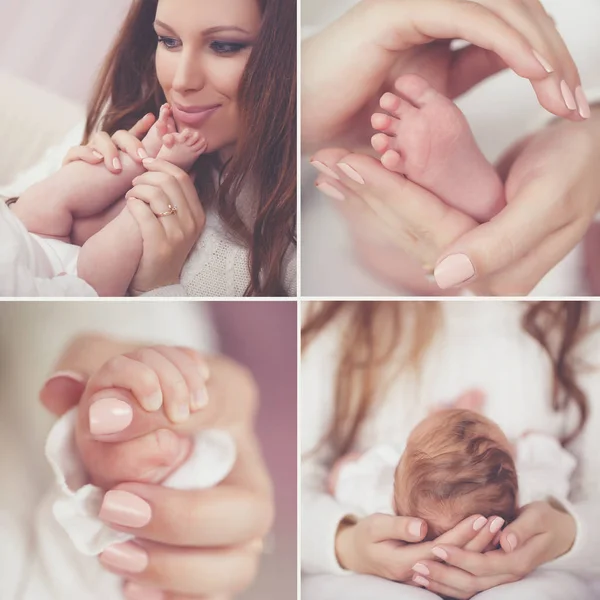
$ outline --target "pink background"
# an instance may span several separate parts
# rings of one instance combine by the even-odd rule
[[[0,22],[3,26],[0,38],[0,68],[32,81],[44,88],[82,104],[86,103],[98,69],[116,34],[130,5],[130,0],[1,0],[0,5]]]

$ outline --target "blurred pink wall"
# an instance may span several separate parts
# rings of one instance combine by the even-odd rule
[[[0,22],[3,26],[0,41],[0,68],[34,82],[44,88],[82,104],[86,103],[97,72],[131,4],[131,0],[0,0]]]
[[[276,517],[274,545],[270,554],[266,556],[261,574],[257,583],[244,599],[285,598],[296,598],[297,489],[297,303],[292,301],[261,302],[244,301],[240,302],[210,302],[214,317],[214,324],[221,338],[222,352],[248,366],[256,377],[261,393],[261,402],[258,423],[258,432],[269,468],[275,482],[277,513]]]

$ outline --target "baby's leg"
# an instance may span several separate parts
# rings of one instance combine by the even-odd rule
[[[143,245],[142,237],[137,223],[126,206],[119,215],[91,238],[82,246],[78,261],[78,275],[93,287],[99,296],[112,297],[125,295],[141,260]]]
[[[104,211],[125,194],[131,187],[133,179],[145,171],[144,167],[124,153],[119,153],[123,171],[117,174],[109,172],[103,164],[91,165],[81,161],[69,163],[52,176],[28,189],[19,199],[12,209],[30,232],[69,241],[74,219],[91,217]],[[164,106],[158,119],[142,142],[150,156],[156,157],[162,145],[162,136],[175,127],[169,112]]]
[[[452,101],[436,91],[421,77],[413,74],[400,77],[395,84],[398,94],[386,93],[381,97],[380,106],[390,114],[373,114],[372,126],[383,133],[374,136],[372,142],[374,149],[382,154],[381,163],[390,170],[404,174],[407,178],[432,192],[451,206],[457,208],[481,222],[489,220],[504,207],[505,201],[503,185],[493,166],[488,162],[479,149],[464,115]]]
[[[538,569],[522,580],[493,588],[477,595],[477,600],[511,600],[517,598],[541,600],[593,600],[597,598],[589,584],[572,574],[563,572]]]

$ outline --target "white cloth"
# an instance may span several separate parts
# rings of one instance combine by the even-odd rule
[[[182,270],[180,284],[156,289],[145,295],[157,297],[187,296],[192,297],[236,297],[243,296],[250,281],[248,266],[248,249],[232,239],[214,209],[209,209],[206,214],[206,227],[192,249]],[[80,144],[83,137],[84,124],[82,123],[72,130],[61,144],[49,149],[40,162],[24,172],[19,174],[11,184],[0,188],[0,198],[18,197],[32,185],[50,176],[60,168],[62,161],[70,148]],[[296,254],[295,247],[290,247],[284,262],[284,277],[283,286],[289,296],[296,296]],[[244,205],[244,198],[240,198],[237,205]]]
[[[78,296],[97,296],[95,290],[86,282],[77,276],[77,264],[80,248],[62,241],[44,238],[30,233],[4,202],[0,201],[0,296]]]
[[[498,424],[510,439],[518,438],[528,431],[535,430],[559,438],[574,424],[573,413],[567,414],[553,412],[549,400],[552,396],[552,371],[548,359],[537,342],[522,329],[521,320],[527,303],[479,301],[442,302],[443,325],[427,352],[418,378],[405,373],[395,378],[364,422],[352,451],[361,452],[379,444],[404,444],[413,428],[434,407],[471,389],[482,389],[486,395],[485,414]],[[302,370],[301,452],[304,457],[302,468],[302,567],[306,574],[344,574],[335,556],[334,541],[339,522],[353,510],[337,501],[327,492],[327,477],[333,463],[331,450],[327,444],[310,453],[327,432],[332,417],[337,361],[344,325],[343,320],[322,333],[304,352]],[[569,450],[577,459],[578,467],[572,479],[569,501],[564,503],[577,522],[577,536],[572,550],[550,564],[553,568],[600,580],[600,564],[597,559],[600,547],[600,370],[588,370],[578,374],[578,382],[588,397],[590,413],[586,428]],[[579,349],[580,355],[597,364],[600,354],[600,334],[597,330],[589,336]],[[600,305],[591,303],[592,323],[600,324]]]
[[[360,518],[375,513],[395,514],[393,506],[394,474],[404,450],[400,446],[378,445],[368,450],[355,461],[348,462],[341,466],[333,496],[340,504],[352,509],[355,516]],[[531,433],[515,441],[514,447],[519,489],[519,505],[522,506],[538,500],[545,500],[551,497],[561,500],[567,498],[570,490],[570,480],[576,465],[575,458],[554,438],[545,434]]]
[[[370,600],[374,598],[378,600],[440,600],[440,596],[424,589],[414,587],[372,576],[351,574],[346,577],[340,577],[333,575],[317,575],[303,579],[301,600]],[[588,583],[569,573],[563,572],[537,570],[521,581],[495,587],[475,595],[476,600],[598,600],[599,596]]]
[[[46,446],[46,456],[54,472],[59,493],[53,504],[53,515],[64,529],[79,552],[89,556],[96,556],[111,545],[132,540],[135,536],[110,529],[98,516],[105,491],[87,482],[86,471],[77,451],[75,436],[77,408],[73,408],[58,420],[49,434]],[[187,461],[166,479],[162,485],[174,489],[186,490],[211,488],[221,482],[230,472],[236,462],[236,449],[234,440],[227,432],[216,430],[206,430],[194,435],[192,451]]]
[[[174,303],[114,301],[110,302],[0,302],[0,504],[0,599],[8,600],[117,600],[121,598],[121,580],[101,567],[97,559],[80,553],[53,516],[53,502],[59,495],[52,472],[44,456],[44,443],[54,419],[38,404],[37,393],[64,347],[79,333],[93,331],[106,335],[149,343],[188,346],[204,352],[217,352],[218,344],[206,303],[186,301]]]
[[[335,202],[319,192],[313,185],[318,172],[303,160],[302,170],[302,295],[307,296],[411,296],[412,292],[395,288],[381,281],[361,266],[354,256],[353,244],[345,222],[335,207]],[[516,141],[547,124],[553,117],[540,106],[529,83],[508,71],[490,78],[457,100],[457,105],[464,113],[479,145],[486,157],[493,162]],[[600,28],[600,2],[592,0],[541,0],[554,19],[578,66],[586,94],[591,104],[600,103],[600,37],[597,33]],[[582,244],[580,244],[544,278],[532,293],[533,296],[571,296],[590,295],[584,274]],[[305,32],[308,36],[323,28],[359,1],[357,0],[303,0],[303,10],[313,18]]]

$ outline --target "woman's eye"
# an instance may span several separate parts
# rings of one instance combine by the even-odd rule
[[[211,49],[218,54],[226,55],[229,54],[235,54],[241,51],[248,46],[244,43],[235,43],[214,41],[210,45]]]
[[[177,40],[173,38],[162,36],[158,36],[158,43],[161,44],[168,49],[172,49],[176,48],[178,44],[178,40]]]

